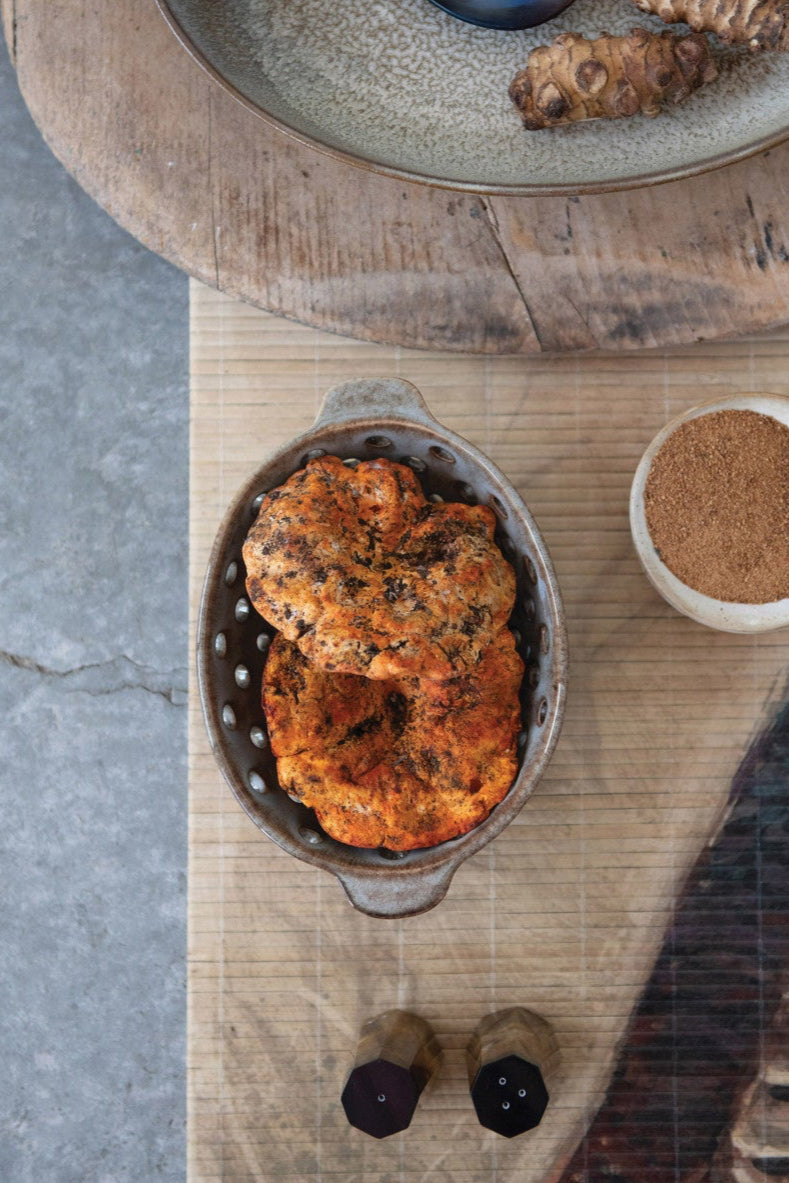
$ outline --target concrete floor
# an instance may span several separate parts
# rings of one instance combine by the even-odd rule
[[[0,1180],[4,1183],[101,1183],[184,1179],[188,397],[186,278],[127,236],[82,192],[50,154],[28,116],[3,46],[0,50],[0,699],[0,871],[0,1023],[3,1071],[0,1080]]]

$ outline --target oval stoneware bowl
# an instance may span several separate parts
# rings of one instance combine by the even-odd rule
[[[225,778],[250,818],[287,852],[336,875],[354,906],[370,915],[389,918],[426,911],[442,899],[459,864],[490,841],[516,816],[533,790],[555,746],[563,716],[567,671],[567,646],[563,610],[554,572],[544,543],[522,498],[481,451],[434,420],[415,386],[397,379],[349,381],[328,391],[313,427],[267,459],[239,493],[220,526],[207,571],[198,623],[197,654],[200,695],[212,749]],[[411,466],[429,497],[490,505],[498,519],[496,539],[517,573],[517,602],[510,621],[526,669],[521,688],[522,728],[517,776],[506,797],[482,824],[464,835],[440,845],[403,854],[350,847],[333,840],[321,830],[312,811],[292,800],[279,788],[275,761],[268,743],[259,690],[272,628],[253,610],[246,595],[242,545],[264,494],[279,485],[314,456],[328,453],[350,462],[384,456]]]

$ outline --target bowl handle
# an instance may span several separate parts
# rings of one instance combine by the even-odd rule
[[[312,430],[368,417],[394,417],[436,425],[436,421],[430,412],[419,390],[410,382],[396,378],[372,378],[344,382],[328,390],[324,397]]]
[[[456,868],[454,864],[409,873],[404,868],[399,875],[396,863],[379,874],[357,874],[350,870],[336,873],[351,904],[358,910],[373,917],[393,919],[422,913],[436,906],[445,897]]]

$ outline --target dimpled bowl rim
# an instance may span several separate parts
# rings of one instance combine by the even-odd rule
[[[742,634],[751,634],[775,630],[789,625],[789,598],[758,604],[727,602],[702,594],[679,580],[661,560],[654,546],[647,526],[644,496],[646,481],[653,459],[663,444],[676,429],[690,420],[722,410],[749,410],[769,416],[789,427],[789,397],[765,392],[750,392],[718,398],[695,405],[670,421],[654,438],[642,456],[632,482],[629,506],[630,527],[634,545],[645,574],[655,588],[672,607],[696,622],[716,630]]]

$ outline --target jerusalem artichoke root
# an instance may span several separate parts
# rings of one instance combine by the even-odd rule
[[[695,30],[715,33],[723,43],[747,44],[753,49],[789,51],[789,0],[696,0],[633,0],[641,11],[654,14],[667,23],[683,22]]]
[[[614,36],[604,33],[593,42],[569,31],[560,35],[550,44],[531,51],[526,67],[517,74],[510,85],[509,94],[528,130],[536,130],[582,120],[631,116],[639,112],[656,117],[664,103],[680,103],[703,84],[714,79],[717,73],[706,38],[697,32],[680,37],[669,32],[652,33],[642,28],[635,28],[626,36]]]

